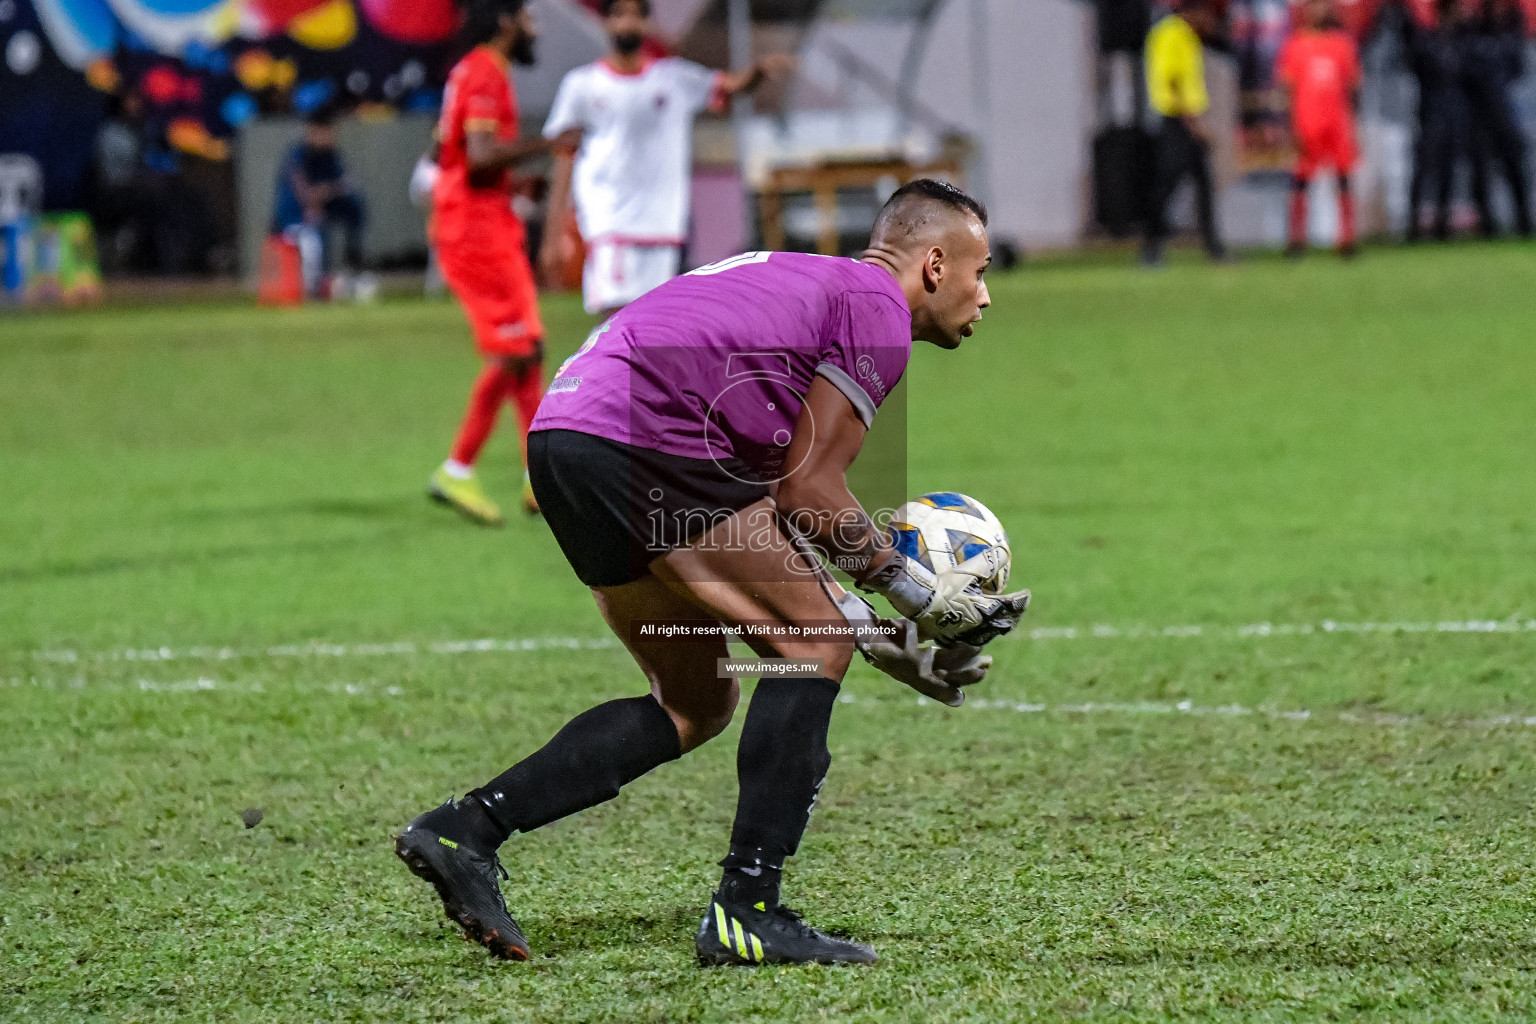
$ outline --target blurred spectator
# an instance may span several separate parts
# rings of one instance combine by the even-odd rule
[[[142,131],[143,121],[142,98],[136,93],[113,95],[95,140],[90,209],[98,239],[103,272],[110,273],[133,268],[157,223],[152,195],[143,161]]]
[[[1419,85],[1418,129],[1410,191],[1407,241],[1417,241],[1421,235],[1420,218],[1422,203],[1431,182],[1434,186],[1433,236],[1442,241],[1450,236],[1450,209],[1458,158],[1470,154],[1471,126],[1463,72],[1463,48],[1457,37],[1463,19],[1459,0],[1437,0],[1437,25],[1425,28],[1410,15],[1400,20],[1412,66]]]
[[[142,159],[140,135],[142,128],[142,100],[135,92],[124,95],[114,95],[110,100],[107,114],[98,132],[95,145],[95,164],[98,186],[104,189],[124,189],[130,187],[141,175]]]
[[[1187,177],[1194,179],[1197,220],[1207,253],[1215,261],[1226,261],[1227,255],[1216,224],[1209,134],[1201,119],[1209,107],[1201,39],[1214,36],[1218,20],[1209,0],[1181,0],[1173,12],[1160,19],[1148,35],[1146,46],[1146,70],[1149,99],[1160,120],[1155,146],[1154,179],[1142,259],[1144,266],[1160,266],[1166,242],[1168,206],[1179,185]]]
[[[343,237],[343,259],[350,279],[361,277],[364,206],[347,177],[336,143],[335,112],[324,106],[307,116],[302,140],[291,149],[279,169],[272,233],[285,235],[298,242],[306,261],[306,284],[312,293],[318,293],[320,276],[330,274],[334,263],[332,247],[327,240],[328,230],[339,229]],[[318,254],[306,251],[318,247]]]
[[[1513,85],[1524,75],[1525,23],[1519,5],[1509,0],[1484,0],[1479,16],[1464,23],[1460,35],[1463,81],[1471,123],[1471,164],[1473,197],[1478,210],[1480,231],[1489,238],[1499,232],[1489,193],[1489,164],[1497,166],[1510,190],[1517,233],[1527,237],[1532,234],[1525,141],[1512,98]]]
[[[157,271],[171,276],[201,270],[212,235],[211,219],[203,193],[186,181],[178,157],[166,140],[164,119],[147,118],[143,98],[136,91],[114,96],[95,139],[90,208],[101,245],[103,269],[106,273]]]

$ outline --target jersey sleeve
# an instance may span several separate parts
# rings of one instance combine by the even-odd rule
[[[722,89],[723,77],[721,73],[687,60],[675,59],[670,61],[668,69],[672,88],[687,108],[697,111],[722,108],[726,98]]]
[[[877,411],[904,374],[911,352],[911,312],[901,308],[888,296],[875,293],[854,291],[843,295],[832,318],[830,335],[816,373],[837,387],[848,399],[866,428],[871,426]]]
[[[561,81],[551,110],[543,129],[544,138],[553,139],[570,130],[586,128],[586,101],[584,84],[585,76],[578,70],[567,73]]]
[[[462,131],[467,132],[481,132],[500,133],[503,127],[502,118],[507,106],[505,101],[508,87],[505,77],[493,70],[477,66],[467,70],[458,87],[459,93],[457,98],[462,118]]]

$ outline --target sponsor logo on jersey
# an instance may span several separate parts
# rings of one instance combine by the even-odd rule
[[[874,359],[868,355],[862,355],[856,360],[855,367],[858,378],[866,384],[878,404],[882,403],[886,396],[886,388],[878,372]]]

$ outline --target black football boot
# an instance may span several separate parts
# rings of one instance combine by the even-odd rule
[[[432,826],[444,815],[455,813],[453,802],[449,802],[414,819],[397,838],[396,853],[414,874],[431,884],[439,895],[447,916],[463,928],[467,937],[487,947],[494,956],[506,960],[526,961],[530,954],[528,943],[518,924],[508,911],[498,883],[498,876],[506,879],[507,873],[494,853],[486,855],[439,834]]]
[[[752,904],[743,899],[733,899],[729,884],[724,884],[713,896],[695,939],[699,963],[705,966],[720,965],[873,963],[878,959],[874,949],[866,945],[827,935],[805,924],[799,914],[782,905],[768,906],[762,902]]]

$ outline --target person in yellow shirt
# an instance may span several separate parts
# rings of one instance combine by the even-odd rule
[[[1213,36],[1218,24],[1211,0],[1178,0],[1174,10],[1156,23],[1147,36],[1145,61],[1149,101],[1160,120],[1155,146],[1155,166],[1150,207],[1141,262],[1149,266],[1161,265],[1168,232],[1166,220],[1169,201],[1185,177],[1193,177],[1196,193],[1197,221],[1207,252],[1214,261],[1224,262],[1228,255],[1219,235],[1214,212],[1214,187],[1210,156],[1210,137],[1201,119],[1209,107],[1204,67],[1202,38]]]

